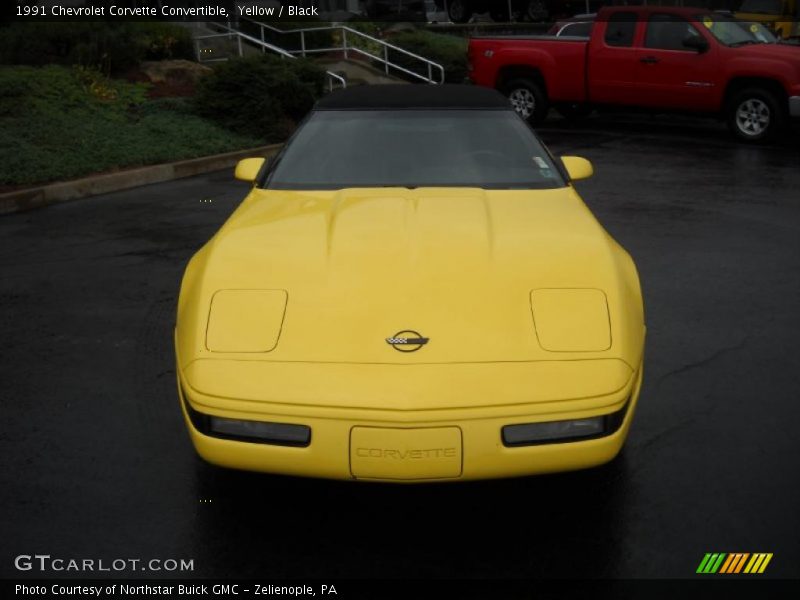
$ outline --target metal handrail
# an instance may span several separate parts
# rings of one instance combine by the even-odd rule
[[[313,27],[285,30],[245,17],[240,18],[259,26],[262,42],[266,43],[264,33],[265,28],[281,34],[300,34],[301,50],[287,51],[293,55],[299,54],[305,57],[308,53],[316,53],[340,50],[344,52],[344,56],[348,59],[348,52],[355,52],[378,61],[384,64],[385,73],[389,75],[389,69],[392,68],[431,84],[444,83],[445,76],[444,69],[442,65],[395,45],[347,26],[343,25],[337,25]],[[305,32],[340,30],[342,34],[342,45],[338,47],[308,49],[306,45]],[[390,49],[427,64],[427,77],[390,61],[388,55]],[[380,45],[384,48],[382,57],[348,44],[348,33],[355,35]],[[434,69],[438,70],[438,80],[434,79],[433,74]]]
[[[227,60],[226,58],[212,59],[207,59],[203,60],[201,56],[199,40],[212,38],[236,36],[238,54],[241,58],[243,55],[242,39],[257,45],[262,48],[262,52],[268,50],[277,53],[283,57],[287,57],[293,59],[297,58],[295,55],[279,47],[259,39],[227,26],[215,22],[215,25],[229,31],[224,33],[196,36],[193,39],[195,46],[195,52],[198,62],[211,62]],[[346,88],[346,81],[342,76],[330,71],[325,71],[328,81],[328,88],[331,92],[334,88],[334,81],[338,82],[342,88]]]

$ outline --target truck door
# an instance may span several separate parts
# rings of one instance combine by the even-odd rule
[[[638,51],[636,96],[638,105],[651,107],[698,110],[716,110],[721,92],[718,88],[721,83],[718,66],[717,45],[708,33],[700,30],[696,25],[678,15],[661,13],[652,13],[647,21],[644,38]]]
[[[587,75],[588,95],[592,103],[603,104],[630,104],[630,91],[635,87],[637,50],[634,45],[637,23],[637,12],[620,10],[610,14],[607,21],[596,22],[589,44],[587,58]]]

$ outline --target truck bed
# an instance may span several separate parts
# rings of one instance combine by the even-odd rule
[[[507,79],[517,70],[522,74],[532,63],[536,64],[547,83],[547,94],[553,101],[580,102],[587,101],[585,79],[589,38],[579,37],[538,35],[534,36],[478,36],[470,38],[469,59],[471,67],[471,78],[475,84],[498,88],[498,81]]]

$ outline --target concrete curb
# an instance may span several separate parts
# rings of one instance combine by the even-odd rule
[[[273,144],[254,148],[198,158],[137,168],[23,189],[0,194],[0,215],[20,212],[77,199],[191,176],[232,167],[242,158],[263,156],[268,157],[276,153],[283,144]]]

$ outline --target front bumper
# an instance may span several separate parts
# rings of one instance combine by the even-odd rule
[[[800,96],[791,96],[788,101],[789,103],[789,113],[791,117],[796,118],[800,118]]]
[[[490,408],[452,409],[441,411],[367,411],[344,408],[321,411],[317,414],[300,408],[276,411],[252,402],[227,401],[225,410],[213,405],[219,403],[190,388],[180,375],[178,388],[183,413],[191,439],[199,455],[210,463],[225,467],[279,474],[336,479],[405,482],[449,481],[512,477],[578,469],[600,465],[614,459],[623,445],[636,409],[642,378],[641,364],[623,388],[606,397],[597,399],[592,408],[586,408],[587,402],[565,401],[548,402],[544,413],[541,405]],[[246,442],[206,435],[196,427],[197,414],[237,419],[300,424],[311,428],[311,441],[305,447]],[[590,439],[512,446],[504,445],[501,430],[508,425],[576,419],[604,416],[608,422],[613,415],[619,415],[613,431]]]

